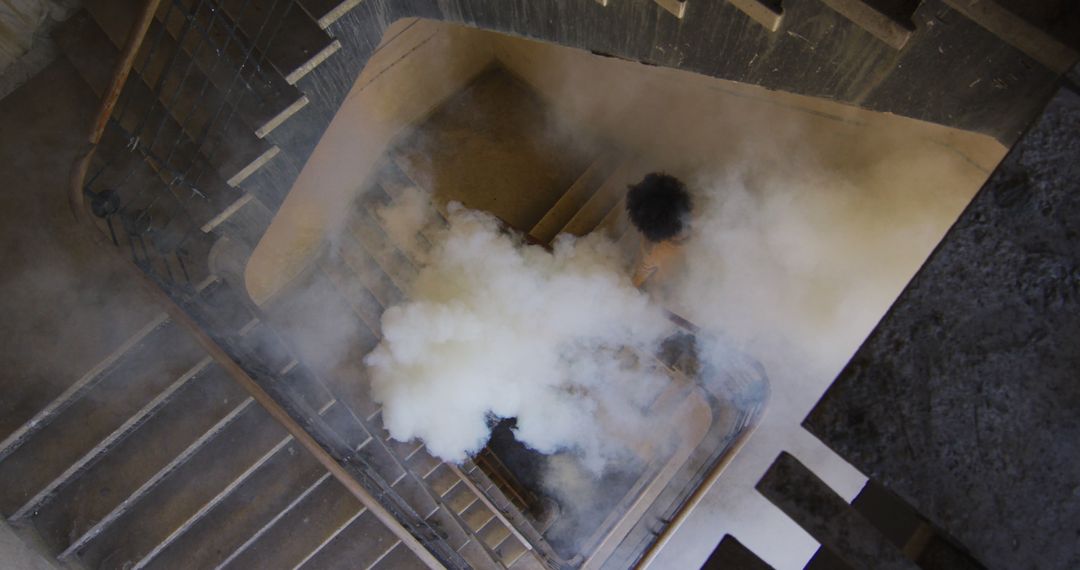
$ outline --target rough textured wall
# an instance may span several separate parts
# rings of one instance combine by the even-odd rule
[[[1074,86],[1061,89],[1037,124],[1011,151],[931,257],[807,419],[806,427],[866,474],[884,484],[971,550],[989,568],[1080,568],[1076,538],[1080,528],[1080,384],[1076,383],[1080,362],[1080,200],[1080,96]]]

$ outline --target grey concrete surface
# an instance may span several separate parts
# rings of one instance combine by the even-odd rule
[[[863,472],[890,488],[963,545],[988,568],[1080,568],[1080,383],[1076,382],[1080,363],[1080,183],[1080,94],[1067,88],[1060,90],[1035,125],[1011,151],[932,256],[806,420],[805,426]]]
[[[51,561],[22,540],[6,522],[0,520],[0,566],[9,570],[55,570],[59,567]]]

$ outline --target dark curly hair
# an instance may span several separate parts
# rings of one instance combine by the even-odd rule
[[[626,200],[626,208],[631,222],[649,241],[658,242],[670,239],[682,233],[688,216],[692,208],[692,199],[684,183],[672,176],[661,172],[648,174],[642,181],[635,185],[630,185]]]

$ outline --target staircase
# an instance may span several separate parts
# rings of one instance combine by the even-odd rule
[[[352,314],[358,342],[352,354],[338,362],[339,369],[320,371],[323,378],[367,379],[360,360],[379,341],[381,313],[385,308],[406,301],[408,287],[422,265],[420,259],[431,246],[430,232],[421,232],[416,241],[421,251],[392,240],[375,211],[399,201],[410,187],[422,188],[422,181],[430,180],[431,173],[416,170],[415,150],[406,139],[390,149],[382,159],[366,189],[360,194],[343,234],[323,254],[313,269],[281,296],[295,297],[272,310],[287,331],[289,321],[331,320],[335,314]],[[450,537],[450,543],[475,568],[537,568],[554,562],[539,531],[523,515],[524,506],[512,504],[513,490],[495,484],[489,475],[472,461],[461,467],[435,460],[417,443],[404,444],[390,440],[381,425],[380,409],[371,400],[365,385],[355,392],[348,404],[361,411],[377,436],[378,444],[420,484],[422,493],[410,495],[420,512],[432,517]],[[600,153],[559,198],[550,200],[551,210],[534,215],[531,237],[537,243],[548,243],[561,231],[583,236],[598,229],[636,244],[634,232],[627,232],[622,195],[632,171],[632,161],[610,150]],[[437,224],[445,225],[445,204],[437,203]],[[345,380],[338,390],[349,391]],[[542,552],[533,551],[530,542]]]
[[[0,511],[18,530],[45,547],[65,566],[98,568],[333,567],[400,568],[425,567],[401,525],[388,526],[336,479],[202,349],[186,328],[163,314],[157,315],[0,442]],[[285,155],[268,137],[295,138],[311,126],[289,122],[310,100],[294,84],[341,47],[322,27],[347,11],[349,2],[175,0],[161,2],[91,167],[87,182],[98,229],[152,279],[196,313],[246,366],[278,380],[275,393],[340,441],[340,455],[370,477],[370,487],[390,489],[379,498],[407,523],[419,513],[441,525],[441,515],[404,496],[424,498],[415,477],[401,466],[420,463],[424,454],[413,453],[399,461],[389,454],[383,437],[370,433],[338,397],[293,356],[292,350],[235,288],[207,268],[211,244],[222,235],[253,246],[288,189],[267,182]],[[84,10],[57,29],[57,44],[94,93],[103,98],[142,0],[87,0]],[[443,540],[431,526],[413,532]]]

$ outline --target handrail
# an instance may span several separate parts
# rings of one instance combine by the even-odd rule
[[[124,47],[116,64],[110,84],[98,108],[88,140],[89,145],[87,149],[73,165],[70,181],[69,196],[69,203],[76,219],[81,220],[85,212],[85,204],[83,186],[92,159],[121,93],[133,67],[138,53],[156,13],[161,0],[147,0],[128,34]]]
[[[297,441],[412,552],[429,568],[444,569],[444,565],[387,509],[320,445],[316,439],[215,340],[175,301],[134,262],[115,248],[106,248],[110,254],[120,259],[120,265],[130,271],[150,296],[161,304],[173,321],[188,331],[198,343],[231,378],[239,384]],[[76,159],[69,178],[69,203],[78,228],[90,233],[93,227],[87,216],[83,185],[91,162],[136,60],[140,48],[153,21],[161,0],[147,0],[131,29],[113,73],[112,79],[95,116],[89,136],[87,150]]]

